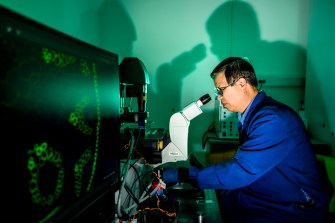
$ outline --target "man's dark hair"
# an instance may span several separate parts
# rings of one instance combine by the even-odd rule
[[[258,84],[258,83],[253,66],[245,59],[240,57],[228,57],[219,63],[210,74],[211,78],[214,79],[217,73],[224,71],[225,76],[228,83],[229,84],[236,80],[240,78],[245,78],[248,83],[257,88]]]

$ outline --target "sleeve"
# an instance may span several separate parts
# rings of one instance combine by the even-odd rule
[[[216,189],[236,189],[249,185],[258,179],[269,170],[273,168],[286,157],[292,147],[294,147],[294,143],[291,137],[287,136],[292,133],[287,129],[294,129],[292,126],[288,128],[287,123],[293,124],[286,118],[289,118],[279,112],[282,111],[267,110],[258,114],[250,123],[245,130],[247,134],[247,140],[239,146],[238,150],[233,159],[229,162],[223,162],[205,168],[197,173],[197,182],[199,188]]]
[[[168,167],[163,169],[163,179],[165,183],[169,185],[173,185],[179,183],[188,183],[192,185],[193,187],[197,187],[197,177],[196,179],[199,170],[194,166],[190,166],[189,168],[183,167]]]

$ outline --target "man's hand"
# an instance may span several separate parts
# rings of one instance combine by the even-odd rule
[[[163,169],[163,181],[168,185],[173,185],[179,183],[178,168],[176,167],[167,167]]]

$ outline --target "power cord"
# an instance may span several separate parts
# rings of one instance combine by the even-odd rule
[[[259,83],[259,87],[258,90],[261,91],[262,91],[263,84],[267,83],[266,82],[266,80],[259,80],[258,83]]]
[[[127,180],[127,173],[130,171],[126,171],[123,178],[118,196],[117,207],[117,214],[119,218],[121,218],[123,217],[122,204],[122,188],[125,188],[126,178]],[[127,161],[125,165],[125,170],[127,170],[129,169],[131,157],[134,149],[135,137],[132,130],[131,132],[130,130],[131,136],[131,138],[129,147],[129,151]]]
[[[214,139],[218,138],[217,134],[215,130],[215,122],[216,121],[212,122],[210,126],[208,128],[203,135],[202,140],[202,149],[205,149],[207,142],[210,139]],[[216,137],[208,137],[208,133],[211,133],[209,132],[214,133],[215,133]]]

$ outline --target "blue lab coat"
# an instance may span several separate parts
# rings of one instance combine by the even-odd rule
[[[233,222],[246,223],[307,222],[316,223],[321,221],[323,213],[328,208],[328,200],[321,183],[316,161],[316,157],[302,121],[296,112],[289,107],[267,96],[264,92],[260,92],[255,98],[246,114],[243,125],[239,126],[240,140],[240,145],[236,154],[230,162],[224,162],[209,166],[201,170],[191,167],[188,176],[196,180],[198,188],[217,189],[220,206],[232,214]]]

